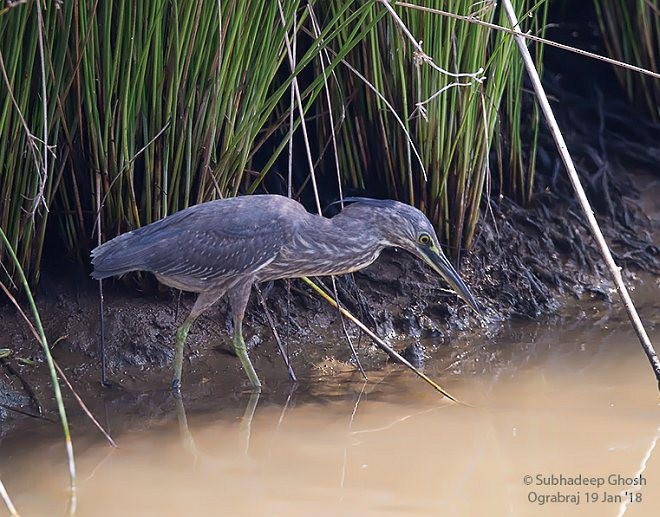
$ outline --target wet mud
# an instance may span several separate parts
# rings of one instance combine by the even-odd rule
[[[494,221],[485,223],[476,250],[464,256],[460,273],[485,309],[485,317],[480,319],[415,258],[402,251],[386,251],[375,264],[358,273],[336,279],[339,296],[353,313],[419,366],[439,353],[455,352],[456,368],[469,373],[508,355],[505,346],[491,346],[509,320],[530,321],[543,315],[559,318],[568,313],[590,326],[619,310],[612,287],[599,267],[585,270],[582,258],[593,255],[593,249],[582,254],[570,249],[559,254],[560,219],[555,216],[544,219],[545,208],[524,209],[505,205],[493,207]],[[165,289],[140,292],[119,282],[106,283],[105,308],[106,354],[109,377],[116,387],[107,389],[100,386],[98,293],[96,283],[85,279],[75,284],[55,278],[44,281],[49,292],[41,292],[38,301],[54,357],[85,401],[101,397],[120,405],[144,393],[163,392],[153,410],[158,412],[159,400],[167,407],[172,369],[174,333],[194,302],[194,296]],[[335,375],[360,376],[349,348],[339,314],[298,280],[260,285],[266,309],[253,291],[244,326],[249,352],[267,392],[280,392],[290,381],[273,336],[266,310],[275,324],[296,374],[308,383]],[[214,400],[212,394],[233,393],[238,400],[249,386],[237,359],[232,354],[230,337],[231,325],[226,301],[221,301],[195,322],[188,340],[183,373],[183,391],[197,400]],[[10,430],[12,421],[27,418],[12,409],[53,416],[53,404],[50,384],[42,354],[27,326],[11,306],[0,307],[0,347],[13,351],[0,372],[1,401],[5,417],[11,417],[3,429]],[[373,376],[401,370],[347,321],[348,333],[358,350],[361,365]],[[640,263],[628,270],[627,282],[652,293],[658,290],[658,277],[653,268]],[[434,346],[423,344],[432,338]],[[329,279],[321,279],[329,287]]]
[[[419,345],[424,339],[433,338],[451,348],[456,342],[495,337],[507,320],[526,320],[578,310],[597,321],[617,303],[616,294],[576,207],[559,182],[539,195],[531,207],[523,208],[502,197],[490,200],[474,249],[462,257],[459,272],[484,308],[485,316],[481,319],[447,289],[436,275],[405,251],[386,250],[375,264],[359,272],[336,279],[339,296],[348,309],[418,365],[435,352]],[[253,291],[244,326],[251,357],[267,389],[290,381],[268,322],[272,319],[296,374],[303,378],[356,370],[339,313],[297,279],[260,285],[264,305]],[[109,377],[122,390],[168,389],[172,371],[174,332],[194,303],[194,296],[159,287],[153,279],[105,282],[105,310],[106,354]],[[54,356],[84,399],[99,397],[106,389],[100,386],[98,292],[96,283],[74,267],[45,268],[37,300]],[[649,173],[620,173],[610,197],[618,208],[614,219],[605,211],[598,216],[618,262],[626,267],[626,281],[633,287],[658,290],[660,259],[658,246],[660,179]],[[0,347],[12,351],[0,370],[0,415],[22,418],[19,411],[38,414],[40,407],[53,410],[50,382],[41,351],[24,321],[10,304],[0,307]],[[222,300],[195,323],[188,339],[182,386],[201,394],[207,388],[239,393],[247,388],[246,379],[231,349],[227,302]],[[369,371],[393,367],[384,355],[349,323],[345,326],[359,352],[360,363]],[[585,314],[592,305],[600,307],[594,314]],[[321,279],[331,289],[330,278]]]
[[[484,199],[481,220],[473,249],[462,253],[457,269],[484,309],[485,317],[481,319],[451,293],[435,274],[406,252],[387,249],[373,266],[336,280],[339,297],[348,309],[408,357],[420,364],[437,352],[421,344],[429,337],[451,349],[456,343],[494,339],[508,321],[532,321],[544,316],[561,317],[567,313],[598,322],[618,304],[617,297],[547,132],[541,130],[535,194],[530,206],[522,207],[501,194],[497,176],[491,178],[490,197]],[[54,256],[44,264],[37,300],[53,354],[81,395],[87,399],[117,393],[167,389],[171,378],[174,332],[194,303],[194,296],[159,287],[152,277],[105,282],[106,353],[109,378],[121,387],[108,390],[100,386],[98,292],[87,271]],[[557,114],[598,220],[629,285],[657,293],[660,274],[660,175],[660,127],[633,116],[626,104],[606,99],[598,84],[615,84],[611,81],[567,81],[566,74],[549,71],[543,80],[550,93],[564,100]],[[267,389],[290,382],[268,323],[272,318],[296,373],[303,379],[356,369],[339,314],[297,280],[261,285],[266,309],[253,291],[244,326],[251,357]],[[0,362],[0,418],[24,419],[16,410],[35,413],[41,405],[50,413],[53,407],[50,383],[42,354],[30,330],[11,304],[0,305],[0,347],[11,354]],[[192,326],[185,355],[183,386],[197,393],[219,390],[240,394],[248,385],[231,348],[227,301],[221,301]],[[350,324],[346,325],[364,368],[371,372],[397,368]],[[571,66],[563,56],[560,68]],[[580,70],[570,70],[573,78]]]

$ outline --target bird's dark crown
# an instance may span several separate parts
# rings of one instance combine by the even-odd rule
[[[350,197],[341,200],[350,204],[344,210],[347,216],[355,211],[360,211],[360,220],[371,219],[372,228],[382,230],[387,238],[393,245],[402,246],[409,248],[410,244],[417,241],[421,234],[428,234],[437,246],[437,238],[432,224],[422,212],[413,206],[393,200],[386,200],[357,197]]]

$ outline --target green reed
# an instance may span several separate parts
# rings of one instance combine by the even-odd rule
[[[49,227],[68,253],[85,261],[99,223],[106,238],[153,221],[189,205],[220,197],[255,191],[287,145],[289,132],[280,130],[286,121],[287,100],[292,78],[308,70],[324,47],[333,47],[329,73],[372,27],[366,17],[368,4],[336,1],[334,16],[324,18],[316,41],[309,40],[310,29],[305,1],[172,2],[168,0],[147,0],[139,2],[65,2],[57,9],[44,9],[45,75],[39,73],[38,26],[33,1],[0,12],[0,64],[6,78],[0,81],[0,223],[34,282],[37,278],[49,208],[54,216]],[[292,72],[286,61],[285,33],[292,39],[303,33],[308,40]],[[45,83],[50,156],[47,173],[43,174],[43,144],[39,140],[43,114],[41,88]],[[308,111],[323,88],[323,76],[308,80],[300,93]],[[267,155],[272,152],[260,170],[254,170],[253,161],[258,154]],[[39,210],[33,210],[43,177],[46,181]],[[10,277],[14,267],[8,262]],[[299,127],[299,114],[293,121]]]
[[[660,63],[660,0],[593,0],[604,42],[610,57],[654,71],[658,71]],[[630,99],[642,109],[646,111],[655,122],[660,121],[660,80],[617,67],[614,70]]]
[[[36,3],[30,2],[5,8],[0,16],[0,223],[32,284],[37,281],[48,213],[61,170],[53,145],[60,137],[62,131],[60,99],[66,56],[63,48],[51,46],[52,40],[47,36],[61,26],[61,37],[67,38],[69,30],[67,26],[70,9],[43,9],[43,25],[40,31]],[[12,261],[5,260],[4,252],[0,249],[0,259],[12,277],[15,273],[15,266]],[[44,53],[43,74],[39,40],[40,32],[43,37]],[[46,109],[44,114],[44,92]]]
[[[523,70],[511,36],[481,26],[396,4],[396,12],[415,39],[422,42],[423,50],[439,67],[452,73],[475,73],[482,67],[487,79],[481,83],[474,78],[444,74],[420,60],[420,54],[393,16],[386,15],[348,58],[353,68],[361,70],[370,85],[347,68],[340,69],[340,87],[335,86],[335,115],[345,110],[346,118],[339,131],[341,140],[339,159],[345,181],[354,187],[381,190],[381,194],[405,200],[422,208],[431,218],[454,251],[470,245],[473,241],[484,189],[489,173],[489,157],[494,144],[494,135],[503,132],[499,117],[507,120],[506,138],[498,143],[504,144],[509,157],[501,174],[505,189],[524,202],[530,197],[533,180],[536,133],[523,142],[520,101]],[[463,15],[476,14],[481,20],[507,25],[504,16],[490,3],[483,3],[481,9],[471,0],[425,2],[424,6]],[[519,0],[513,3],[520,15],[527,13],[525,29],[537,30],[545,22],[545,3]],[[371,17],[381,16],[385,6],[378,2],[372,4]],[[326,118],[319,118],[320,131],[327,137],[331,130]],[[387,99],[403,121],[404,130],[382,97]]]
[[[4,231],[0,227],[0,242],[4,250],[15,267],[16,277],[24,291],[34,319],[34,325],[24,316],[31,329],[41,344],[50,376],[57,408],[64,436],[70,484],[69,504],[71,513],[75,513],[77,497],[76,493],[77,487],[75,461],[70,429],[55,365],[41,320],[41,317],[19,259],[16,254]],[[0,284],[5,292],[10,293],[2,282]],[[18,306],[16,300],[9,294],[13,302]]]
[[[45,75],[41,73],[35,1],[0,12],[0,50],[4,75],[0,81],[0,222],[32,282],[37,279],[46,226],[67,253],[85,262],[99,224],[105,239],[148,223],[187,206],[218,197],[255,192],[287,148],[291,85],[297,76],[307,120],[316,120],[315,141],[320,173],[330,170],[335,181],[334,159],[328,153],[331,131],[338,139],[337,154],[343,181],[349,186],[362,187],[415,204],[427,212],[453,249],[469,246],[474,238],[492,147],[500,143],[508,154],[500,173],[504,191],[523,201],[530,197],[533,180],[535,135],[524,135],[520,121],[526,116],[519,102],[522,71],[511,37],[473,24],[397,5],[396,12],[435,64],[453,73],[485,71],[486,81],[443,75],[419,59],[420,55],[381,1],[333,0],[329,2],[270,1],[186,2],[146,0],[139,2],[63,2],[58,9],[44,9]],[[516,7],[521,15],[531,9],[525,27],[537,31],[545,17],[531,0],[517,0]],[[472,14],[473,2],[454,0],[430,4],[458,14]],[[44,175],[42,89],[45,85],[49,153]],[[484,3],[475,14],[484,20],[505,23],[491,3]],[[299,42],[294,71],[290,70],[284,35]],[[294,130],[301,125],[300,113],[295,112]],[[311,26],[311,12],[318,21],[318,28]],[[44,204],[34,203],[42,191]],[[328,96],[334,117],[328,117]],[[471,85],[449,86],[455,81]]]

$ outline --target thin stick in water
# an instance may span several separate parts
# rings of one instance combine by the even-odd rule
[[[265,314],[278,346],[280,352],[288,372],[288,374],[292,382],[297,383],[297,378],[289,360],[288,354],[285,350],[271,314],[266,304],[266,302],[262,292],[256,284],[255,289]]]
[[[103,283],[103,279],[98,279],[99,301],[99,324],[100,328],[99,337],[99,351],[101,367],[101,384],[108,387],[106,366],[105,343],[104,306]],[[102,245],[101,212],[102,203],[100,198],[101,186],[101,175],[98,170],[95,176],[97,220],[97,246]]]
[[[579,202],[586,217],[593,236],[598,246],[613,280],[620,298],[626,309],[632,325],[653,369],[660,389],[660,361],[647,334],[623,280],[620,267],[615,263],[605,239],[600,229],[584,190],[562,134],[542,85],[539,75],[518,24],[518,21],[510,0],[504,0],[503,5],[515,33],[515,39],[536,94],[538,100],[567,171],[572,185]]]
[[[453,401],[467,406],[441,387],[434,381],[414,366],[380,338],[347,310],[336,302],[332,297],[316,284],[307,277],[302,277],[302,280],[309,285],[312,289],[323,297],[330,305],[339,309],[342,313],[345,316],[365,332],[374,342],[380,348],[391,358],[395,361],[405,366],[443,395]]]
[[[17,516],[19,515],[7,492],[3,483],[0,478],[0,495],[5,503],[9,512],[11,516]]]

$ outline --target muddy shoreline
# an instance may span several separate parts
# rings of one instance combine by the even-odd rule
[[[508,319],[534,319],[544,315],[574,314],[582,306],[582,318],[599,318],[618,302],[583,228],[564,218],[555,203],[550,212],[546,199],[540,198],[536,206],[524,209],[509,202],[492,203],[473,251],[463,257],[460,273],[486,311],[486,319],[479,319],[425,266],[404,251],[385,251],[375,264],[355,274],[337,278],[338,292],[348,308],[401,352],[413,344],[415,353],[428,356],[435,352],[419,344],[428,338],[447,346],[495,336]],[[128,391],[167,390],[171,376],[174,332],[194,302],[193,295],[175,292],[148,281],[146,290],[138,291],[133,283],[106,282],[105,303],[107,364],[110,379]],[[55,357],[81,396],[87,400],[104,395],[100,382],[98,343],[98,286],[81,271],[58,269],[46,272],[36,298]],[[298,280],[260,285],[268,309],[288,352],[294,371],[303,379],[356,371],[338,313]],[[11,305],[0,306],[0,347],[12,350],[0,375],[0,401],[4,418],[22,417],[9,407],[37,413],[36,400],[49,412],[52,408],[51,390],[43,357],[25,323]],[[220,302],[192,326],[184,366],[183,387],[193,393],[224,391],[239,394],[248,387],[238,360],[232,355],[226,301]],[[658,286],[657,213],[652,213],[659,183],[642,178],[651,185],[637,201],[625,200],[643,230],[637,238],[644,246],[631,246],[631,240],[611,240],[617,260],[625,266],[628,285]],[[263,308],[253,291],[246,316],[245,329],[251,356],[267,391],[289,380]],[[381,352],[347,323],[365,370],[373,372],[392,367]],[[616,231],[616,224],[604,227],[606,234]],[[570,240],[565,236],[568,226],[575,232]]]
[[[336,280],[341,301],[362,321],[401,351],[428,338],[447,346],[494,337],[509,320],[535,320],[547,314],[596,321],[613,310],[623,314],[610,281],[547,132],[541,130],[535,196],[530,207],[520,207],[500,193],[496,177],[492,177],[491,196],[482,203],[481,220],[473,249],[461,255],[459,272],[485,310],[486,319],[479,319],[425,266],[404,251],[386,250],[371,267]],[[592,91],[574,93],[580,84],[595,84],[569,82],[559,73],[545,78],[549,93],[565,100],[557,114],[600,225],[629,286],[657,291],[660,286],[660,180],[660,126],[632,117],[628,106],[620,102],[598,103]],[[194,296],[160,287],[152,277],[105,282],[106,353],[110,379],[128,391],[166,390],[170,384],[175,330],[194,302]],[[98,344],[98,288],[83,266],[52,256],[45,259],[36,299],[54,355],[84,400],[108,396],[100,383]],[[356,371],[338,314],[299,280],[261,285],[263,296],[298,377],[309,380],[321,375]],[[53,408],[52,391],[41,351],[30,331],[13,306],[3,299],[0,308],[0,347],[11,351],[0,369],[0,420],[25,418],[9,408],[35,413],[37,400],[49,413]],[[221,301],[193,325],[185,354],[183,387],[192,396],[208,391],[241,394],[247,381],[231,349],[226,301]],[[266,316],[253,289],[243,328],[253,361],[267,391],[289,380]],[[365,370],[374,372],[389,368],[386,356],[347,323]],[[415,354],[430,356],[436,351],[419,346]]]

